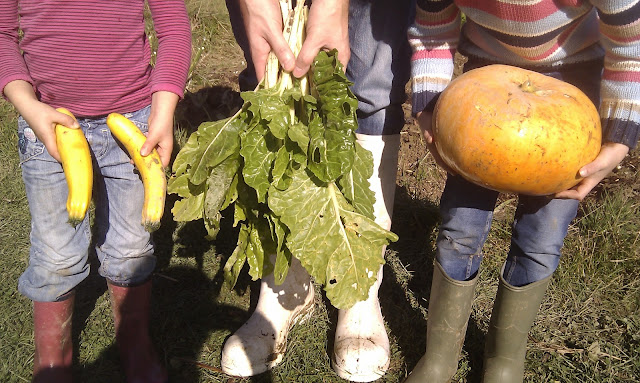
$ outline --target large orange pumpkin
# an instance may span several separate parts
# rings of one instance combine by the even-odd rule
[[[547,195],[568,189],[580,182],[579,169],[596,158],[601,148],[601,126],[598,111],[588,97],[576,87],[560,80],[531,71],[505,65],[491,65],[469,71],[453,80],[441,95],[435,106],[433,118],[433,132],[436,149],[443,160],[453,171],[470,181],[494,190],[535,195]]]

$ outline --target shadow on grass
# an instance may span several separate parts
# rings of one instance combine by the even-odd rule
[[[428,201],[415,199],[408,193],[406,188],[397,188],[395,197],[392,230],[399,238],[397,242],[390,244],[387,251],[395,255],[408,274],[403,274],[404,269],[396,267],[396,272],[386,273],[381,287],[380,298],[383,313],[391,334],[395,337],[402,352],[407,371],[411,370],[424,353],[425,345],[426,324],[424,314],[428,303],[435,253],[432,245],[435,241],[435,234],[439,218],[438,208]]]

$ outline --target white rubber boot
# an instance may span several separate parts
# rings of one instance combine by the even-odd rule
[[[383,275],[383,270],[381,266],[378,274],[376,283],[371,287],[367,300],[359,302],[349,309],[339,311],[332,362],[333,368],[341,378],[356,382],[371,382],[383,376],[388,368],[390,360],[390,352],[389,341],[380,308],[378,297],[378,291]],[[374,136],[357,134],[357,139],[361,146],[373,153],[374,162],[374,173],[369,180],[371,190],[375,193],[376,199],[374,206],[375,221],[382,227],[390,230],[396,184],[396,177],[400,139],[400,135]]]
[[[314,305],[314,289],[308,273],[298,260],[294,258],[284,282],[280,285],[276,285],[272,274],[263,278],[260,285],[260,292],[256,309],[246,323],[227,340],[222,350],[221,367],[226,374],[243,377],[253,376],[271,369],[282,361],[286,348],[288,334],[293,325],[301,320],[313,311]]]

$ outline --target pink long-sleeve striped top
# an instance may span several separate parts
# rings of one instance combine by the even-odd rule
[[[77,116],[101,116],[114,111],[125,112],[137,110],[151,103],[151,93],[158,91],[169,91],[182,96],[190,63],[191,49],[190,23],[183,0],[147,0],[158,40],[158,48],[154,67],[150,64],[151,54],[150,42],[145,32],[144,0],[1,0],[0,5],[0,91],[12,80],[24,80],[32,84],[40,100],[54,107],[65,107]]]
[[[433,105],[433,101],[449,82],[453,73],[453,59],[462,34],[465,39],[465,54],[489,61],[544,70],[604,58],[604,70],[601,85],[601,101],[600,110],[606,141],[623,143],[633,148],[640,138],[640,0],[417,0],[416,21],[409,31],[409,38],[413,49],[412,66],[413,112],[417,113]],[[464,26],[460,31],[461,17],[464,13],[466,20]]]

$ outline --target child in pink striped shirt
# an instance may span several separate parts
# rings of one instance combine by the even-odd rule
[[[0,91],[19,111],[18,142],[21,167],[32,218],[31,244],[29,265],[18,281],[18,291],[33,301],[35,349],[33,382],[71,382],[72,344],[70,337],[75,287],[89,275],[88,253],[92,233],[87,216],[76,228],[67,223],[66,202],[68,191],[55,139],[54,125],[59,124],[82,129],[89,143],[94,167],[95,245],[100,264],[99,274],[106,279],[111,298],[117,341],[127,381],[167,382],[167,373],[153,349],[148,329],[151,288],[150,277],[156,263],[152,238],[140,223],[144,193],[142,183],[127,154],[111,135],[105,121],[106,115],[112,112],[123,113],[148,135],[140,154],[145,155],[156,147],[164,166],[168,166],[173,146],[173,116],[176,105],[183,93],[190,63],[191,45],[190,23],[183,0],[147,0],[158,39],[158,48],[154,66],[149,40],[145,32],[144,0],[121,1],[41,0],[5,0],[0,3]],[[56,111],[59,106],[70,110],[78,120]]]

